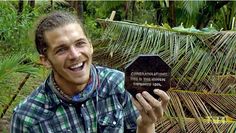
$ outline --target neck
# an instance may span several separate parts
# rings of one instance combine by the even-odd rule
[[[79,93],[79,92],[83,91],[87,84],[82,84],[80,85],[76,84],[63,81],[63,82],[60,81],[60,77],[59,79],[58,77],[54,75],[53,77],[55,81],[55,82],[60,89],[61,90],[67,95],[71,97]]]

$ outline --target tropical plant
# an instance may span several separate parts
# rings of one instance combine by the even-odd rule
[[[1,45],[5,45],[5,49],[15,49],[13,50],[23,49],[27,50],[30,45],[32,44],[28,37],[28,34],[32,25],[33,21],[33,19],[35,16],[34,12],[28,13],[27,9],[26,11],[25,9],[20,16],[19,14],[18,16],[16,8],[15,9],[14,5],[9,2],[0,2],[0,10],[1,14],[0,25],[0,39]]]
[[[19,87],[16,92],[16,93],[10,95],[13,97],[7,97],[11,94],[7,95],[0,95],[0,106],[2,106],[1,110],[0,111],[0,118],[2,119],[4,116],[6,112],[13,102],[20,91],[24,84],[27,80],[31,74],[36,75],[38,72],[38,68],[34,67],[33,63],[29,60],[25,54],[21,53],[16,53],[16,54],[9,57],[2,58],[0,64],[0,90],[1,92],[5,92],[7,88],[6,86],[9,82],[8,79],[17,73],[27,73],[27,74],[23,83]],[[6,104],[6,100],[7,102],[9,100],[10,102]],[[8,89],[7,91],[9,91]]]
[[[24,73],[35,74],[33,75],[37,74],[37,70],[38,70],[37,68],[32,65],[34,64],[27,64],[32,62],[28,60],[27,61],[26,55],[21,53],[14,53],[16,54],[9,57],[2,58],[0,64],[0,83],[4,78],[8,78],[6,77],[11,76],[12,73],[17,72]]]
[[[219,28],[217,29],[222,29],[220,28],[227,30],[234,30],[232,29],[236,30],[235,25],[236,24],[234,18],[235,20],[236,14],[236,1],[230,1],[230,3],[224,6],[219,10],[221,11],[217,13],[215,18],[213,20],[214,26],[217,27]],[[217,18],[221,18],[222,19],[217,19]]]
[[[235,74],[236,44],[236,33],[231,31],[225,31],[217,32],[213,30],[207,32],[198,30],[193,28],[171,28],[166,23],[164,26],[146,25],[142,25],[119,21],[104,21],[100,20],[100,22],[107,26],[104,35],[101,39],[95,46],[95,51],[94,60],[98,63],[123,70],[127,64],[131,62],[133,58],[140,54],[155,54],[160,56],[172,69],[171,89],[168,92],[171,98],[165,118],[163,121],[157,123],[157,132],[204,132],[208,131],[213,132],[231,132],[235,131],[236,125],[235,121],[236,117],[235,105],[236,103],[236,79]]]
[[[93,39],[99,37],[102,31],[97,23],[92,19],[99,18],[105,18],[109,16],[112,10],[116,10],[117,14],[114,20],[123,20],[141,23],[155,23],[163,26],[143,24],[145,25],[118,21],[100,21],[103,26],[107,27],[104,35],[94,43],[95,54],[94,59],[96,63],[105,65],[122,70],[135,57],[140,54],[158,54],[172,69],[172,86],[168,93],[171,97],[170,103],[165,118],[156,124],[156,132],[232,132],[236,130],[235,115],[236,113],[234,108],[236,99],[235,96],[236,91],[235,64],[235,32],[229,31],[223,31],[217,32],[212,25],[218,29],[232,29],[233,21],[235,14],[235,1],[220,1],[216,2],[206,1],[164,1],[121,1],[117,2],[89,1],[84,2],[84,18],[85,25]],[[5,1],[0,3],[0,12],[1,16],[0,23],[0,57],[1,61],[0,66],[0,83],[7,83],[3,80],[18,72],[28,73],[20,85],[13,97],[17,94],[22,86],[29,77],[29,74],[33,74],[37,73],[32,63],[37,63],[36,57],[29,48],[33,43],[28,34],[33,26],[33,20],[40,15],[57,9],[73,11],[65,1],[37,2],[33,11],[26,4],[20,15],[17,12],[17,1]],[[203,27],[210,26],[202,31],[194,28],[194,26]],[[1,115],[2,117],[7,109],[8,104]],[[0,97],[1,100],[5,100],[6,96]],[[24,51],[18,55],[16,51]],[[8,56],[12,54],[16,54],[16,56]],[[45,73],[45,70],[41,70],[41,73]],[[171,28],[176,25],[181,25],[177,27]],[[0,101],[1,107],[4,104]],[[183,28],[188,27],[193,26],[190,28]]]

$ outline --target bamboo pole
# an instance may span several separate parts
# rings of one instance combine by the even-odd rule
[[[12,104],[13,102],[14,101],[21,90],[30,76],[32,74],[27,74],[20,84],[19,87],[18,87],[16,92],[13,96],[10,101],[4,108],[2,113],[1,114],[0,118],[2,119],[9,108]]]

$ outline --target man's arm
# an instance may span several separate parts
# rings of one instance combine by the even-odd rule
[[[17,133],[30,132],[28,131],[27,130],[24,126],[23,124],[24,122],[19,115],[18,116],[16,112],[14,112],[12,117],[11,124],[10,132],[13,133]]]
[[[160,101],[156,99],[147,92],[145,91],[140,94],[139,92],[136,96],[137,100],[133,99],[133,102],[135,106],[136,106],[140,113],[140,115],[137,120],[137,133],[154,133],[155,131],[155,123],[162,118],[162,117],[164,113],[167,108],[168,102],[170,98],[164,91],[157,89],[156,90],[155,88],[154,93],[160,97]]]

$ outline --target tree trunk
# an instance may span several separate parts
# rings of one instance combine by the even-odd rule
[[[23,7],[24,1],[23,0],[19,0],[18,3],[18,10],[17,14],[20,15],[23,11]]]
[[[160,3],[160,1],[153,1],[153,7],[155,8],[156,12],[155,16],[156,22],[157,25],[161,25],[162,21],[163,23],[162,9]]]
[[[129,2],[131,1],[126,1],[125,4],[125,19],[128,20],[129,8],[131,3]]]
[[[35,0],[29,0],[28,2],[29,6],[33,9],[35,6]]]
[[[29,0],[28,3],[30,7],[30,12],[32,12],[35,6],[35,0]]]
[[[76,11],[79,18],[82,23],[83,23],[83,1],[81,0],[77,1],[67,1],[71,7],[73,7]]]
[[[168,23],[169,23],[171,27],[175,27],[176,25],[176,20],[175,9],[175,5],[174,1],[169,1],[169,12]]]
[[[51,11],[52,10],[54,9],[54,5],[53,0],[50,0]]]
[[[78,6],[76,10],[77,10],[77,15],[78,13],[79,18],[81,21],[82,23],[84,21],[83,18],[84,20],[83,15],[84,10],[83,6],[83,2],[85,2],[81,0],[76,2],[79,2],[77,4]]]
[[[131,17],[130,18],[133,22],[133,18],[135,10],[135,0],[133,1],[131,1],[130,5],[131,7],[131,11],[130,9],[131,12]]]
[[[130,20],[133,21],[133,15],[135,11],[135,1],[131,0],[133,1],[126,1],[125,4],[125,18],[126,20]]]

